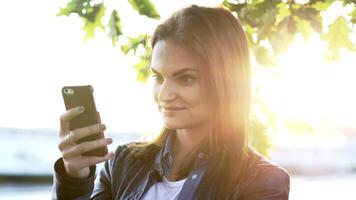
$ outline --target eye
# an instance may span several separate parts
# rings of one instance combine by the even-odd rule
[[[151,76],[155,83],[162,83],[163,82],[163,78],[159,75],[158,74],[154,74]]]
[[[183,85],[188,85],[193,83],[196,79],[196,77],[189,75],[184,75],[180,77],[179,78],[180,83],[185,84]]]

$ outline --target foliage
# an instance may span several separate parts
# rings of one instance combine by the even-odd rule
[[[85,40],[96,37],[95,36],[95,31],[98,27],[102,29],[106,28],[102,25],[102,19],[105,14],[106,7],[105,7],[104,3],[95,4],[94,5],[92,0],[71,0],[67,5],[65,8],[61,8],[58,14],[56,15],[61,16],[63,15],[68,16],[73,13],[77,14],[83,19],[84,23],[83,29],[84,29],[86,33]]]
[[[351,0],[342,0],[344,6],[349,5],[354,7],[353,11],[349,13],[350,21],[341,16],[334,21],[327,29],[323,26],[321,13],[326,11],[336,1],[330,0],[311,0],[305,4],[300,4],[295,1],[270,0],[266,1],[259,0],[233,1],[223,0],[221,4],[233,13],[237,15],[245,29],[256,60],[260,64],[266,66],[275,66],[277,63],[277,56],[288,48],[293,41],[296,33],[301,33],[306,40],[312,32],[318,33],[322,39],[328,43],[328,48],[325,54],[328,60],[332,61],[338,59],[341,47],[350,50],[355,50],[355,46],[348,36],[351,32],[349,26],[349,22],[356,24],[356,12],[355,1]],[[114,46],[119,37],[124,34],[121,30],[121,26],[119,13],[115,9],[111,12],[109,23],[104,27],[101,21],[105,13],[105,6],[104,1],[95,4],[93,0],[70,0],[66,7],[62,8],[58,14],[67,16],[73,13],[77,14],[82,18],[85,23],[83,28],[86,32],[86,39],[93,38],[96,28],[107,29]],[[128,0],[131,6],[141,15],[154,19],[160,19],[160,15],[156,10],[154,4],[147,0]],[[137,40],[145,47],[147,43],[142,40],[142,35],[136,37],[136,39],[125,35],[125,37],[129,37],[130,43],[121,48],[126,54],[130,49],[135,50],[139,46]],[[144,62],[140,62],[137,67],[139,80],[145,81],[147,77],[139,73],[147,71],[142,66]],[[149,56],[150,48],[145,48]],[[143,38],[149,38],[147,34]]]
[[[156,11],[154,5],[148,0],[128,0],[132,7],[140,14],[146,16],[150,18],[159,19],[160,17],[159,13]]]
[[[312,0],[308,3],[303,5],[299,4],[294,1],[281,1],[277,0],[263,1],[247,1],[243,3],[231,3],[226,0],[222,3],[232,12],[237,14],[244,27],[246,27],[249,40],[257,60],[261,64],[267,66],[274,66],[276,63],[276,58],[280,53],[285,51],[293,41],[295,33],[300,33],[307,39],[312,31],[317,33],[328,42],[328,49],[326,54],[327,58],[331,61],[338,59],[340,48],[346,48],[350,50],[355,50],[353,44],[348,36],[351,31],[348,27],[348,24],[344,17],[339,17],[330,27],[326,33],[323,29],[321,12],[326,11],[334,1],[330,0],[319,1],[317,0]],[[349,14],[353,17],[351,22],[355,23],[356,10]],[[344,5],[352,4],[355,8],[355,1],[344,1]],[[272,51],[267,51],[266,43],[271,47]],[[338,39],[333,38],[338,34]]]
[[[354,45],[351,41],[348,36],[351,32],[351,29],[348,27],[347,22],[344,17],[338,17],[329,27],[329,28],[328,32],[321,37],[329,43],[328,53],[329,52],[328,56],[330,56],[328,58],[332,60],[338,58],[339,52],[341,48],[345,48],[349,50],[356,50],[356,49]]]
[[[349,26],[356,23],[356,0],[338,0],[345,6],[353,6],[352,12],[348,13],[348,18],[341,16],[337,18],[334,22],[327,27],[323,27],[323,22],[322,13],[328,10],[335,1],[331,0],[311,0],[305,4],[300,4],[293,0],[252,0],[236,1],[221,0],[221,5],[229,10],[238,17],[245,30],[256,61],[260,64],[267,67],[275,66],[277,63],[277,56],[281,53],[287,50],[290,45],[294,40],[295,34],[299,33],[307,40],[312,33],[319,34],[321,39],[327,42],[326,57],[329,61],[333,61],[339,58],[340,49],[356,50],[355,45],[349,37],[351,30]],[[122,52],[127,53],[131,52],[141,60],[133,67],[137,72],[137,80],[145,82],[149,74],[148,66],[150,61],[151,51],[147,42],[150,34],[144,33],[134,37],[124,34],[121,27],[120,13],[114,8],[110,14],[105,13],[106,9],[105,1],[83,0],[69,0],[68,4],[58,12],[58,16],[68,16],[72,14],[76,14],[83,20],[84,24],[83,28],[86,33],[85,40],[95,37],[96,28],[99,28],[108,33],[114,47],[119,40],[120,36],[128,38],[129,43],[120,46]],[[256,147],[262,153],[267,154],[267,150],[270,145],[268,139],[266,132],[266,126],[257,116],[253,116],[253,124],[252,145]],[[154,19],[160,19],[160,15],[156,10],[154,4],[147,0],[127,0],[133,9],[143,16]],[[260,100],[254,104],[261,109],[265,115],[272,119],[277,118]],[[286,122],[288,127],[296,127],[302,130],[309,130],[308,126],[301,122],[296,123]],[[110,16],[106,27],[102,23],[102,19],[106,14]],[[143,47],[144,53],[138,54],[136,50]]]
[[[250,145],[254,147],[255,150],[264,155],[268,156],[268,150],[271,146],[270,138],[269,137],[266,130],[267,130],[267,125],[258,120],[257,118],[253,117],[251,121],[252,121],[251,126],[251,130],[249,135],[249,139]]]
[[[152,50],[149,47],[149,45],[147,45],[149,36],[148,34],[141,34],[136,37],[128,37],[129,40],[128,44],[124,45],[121,46],[121,51],[125,53],[126,55],[131,51],[133,51],[134,55],[139,56],[140,60],[137,64],[133,66],[133,70],[134,68],[136,72],[137,70],[137,75],[136,79],[141,82],[146,82],[146,81],[150,74],[149,64],[150,64]],[[137,55],[136,51],[139,47],[139,46],[143,47],[145,51],[144,50],[144,54],[138,55]]]
[[[108,22],[108,27],[110,31],[109,34],[110,39],[111,37],[112,43],[114,46],[118,40],[119,36],[123,34],[122,31],[121,21],[118,14],[116,10],[113,10],[110,16],[109,23]]]

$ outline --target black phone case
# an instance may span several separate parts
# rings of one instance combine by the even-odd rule
[[[78,129],[79,128],[88,126],[94,124],[101,123],[100,115],[96,108],[93,93],[94,91],[92,85],[88,85],[84,86],[66,86],[62,88],[62,94],[65,104],[66,110],[79,106],[85,106],[85,111],[81,114],[74,118],[70,122],[70,130]],[[86,156],[103,156],[107,154],[108,150],[106,146],[86,152],[81,155]],[[88,141],[96,140],[104,137],[104,132],[100,132],[93,135],[88,136],[77,141],[77,143],[80,143]]]

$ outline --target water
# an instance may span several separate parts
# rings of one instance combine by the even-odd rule
[[[58,131],[47,129],[28,129],[6,128],[0,127],[0,156],[1,160],[0,167],[0,175],[13,175],[17,176],[21,175],[44,176],[42,175],[49,176],[53,173],[53,163],[61,156],[57,146],[59,142]],[[134,141],[143,140],[143,134],[139,133],[107,133],[107,136],[113,138],[114,142],[109,147],[109,151],[114,151],[118,145]]]
[[[292,177],[291,182],[290,200],[313,200],[317,199],[330,200],[352,200],[356,199],[356,174],[347,174],[343,175],[314,176],[296,176]],[[20,184],[0,184],[0,199],[3,200],[31,200],[50,199],[51,195],[51,184],[40,184],[36,185]]]
[[[0,200],[25,200],[23,199],[30,200],[41,200],[50,199],[51,197],[51,189],[52,185],[50,184],[0,184]]]

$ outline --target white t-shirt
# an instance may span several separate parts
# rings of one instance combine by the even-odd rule
[[[186,179],[184,179],[177,181],[171,181],[167,180],[167,178],[163,176],[162,181],[156,183],[151,186],[144,196],[143,200],[176,200],[178,196],[178,195],[181,190]]]

